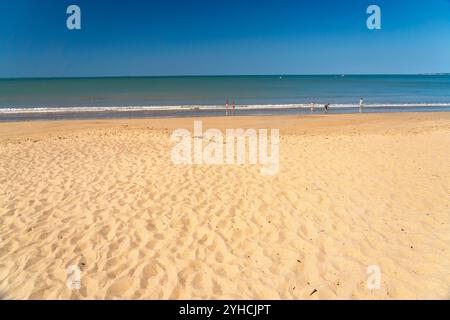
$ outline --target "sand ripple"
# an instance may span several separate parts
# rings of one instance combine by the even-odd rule
[[[304,134],[301,130],[287,131],[281,139],[281,164],[279,174],[273,177],[261,176],[257,166],[172,166],[170,159],[169,131],[150,128],[111,128],[49,134],[3,140],[0,145],[0,290],[3,298],[34,299],[101,299],[126,298],[149,299],[253,298],[259,299],[380,298],[450,298],[450,165],[450,129],[446,128],[417,128],[412,132],[397,132],[394,128],[382,133],[363,133],[357,128],[348,134]],[[374,263],[382,269],[382,285],[380,290],[367,290],[366,268]],[[68,290],[66,267],[76,264],[81,270],[81,289]]]

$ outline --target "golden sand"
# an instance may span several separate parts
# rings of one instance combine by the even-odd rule
[[[376,114],[264,117],[203,118],[204,127],[220,128],[280,128],[280,172],[274,176],[261,176],[258,166],[216,165],[174,166],[170,158],[170,151],[174,144],[170,139],[171,130],[178,128],[192,129],[193,119],[161,119],[1,123],[0,128],[0,297],[8,299],[110,299],[114,298],[147,299],[254,299],[409,299],[450,299],[450,113],[407,113],[403,114]],[[367,267],[375,264],[381,269],[381,288],[373,290],[367,288]],[[81,289],[72,291],[67,286],[67,267],[77,265],[81,271]]]

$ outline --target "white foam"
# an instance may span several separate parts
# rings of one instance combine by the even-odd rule
[[[75,113],[88,112],[129,112],[152,111],[160,111],[213,110],[225,110],[225,105],[179,105],[177,106],[116,106],[94,107],[14,107],[0,108],[0,114],[42,113],[64,113],[71,112]],[[386,104],[364,104],[364,108],[377,108],[396,107],[400,108],[417,107],[450,107],[450,103],[388,103]],[[264,104],[242,105],[236,106],[236,110],[249,109],[291,109],[300,108],[309,109],[312,105],[309,103],[305,104]],[[330,104],[331,107],[340,108],[355,108],[359,107],[359,104]],[[321,108],[323,104],[315,104],[315,108]]]

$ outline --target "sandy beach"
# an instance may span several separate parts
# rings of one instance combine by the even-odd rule
[[[201,119],[205,128],[280,128],[280,167],[277,175],[261,176],[258,165],[173,165],[169,153],[174,144],[169,137],[175,128],[192,129],[194,118],[67,121],[37,121],[0,124],[0,299],[388,299],[450,299],[450,112],[436,113],[412,113],[251,117],[213,117]],[[381,273],[381,287],[369,290],[367,268],[374,265],[379,266]],[[81,289],[67,288],[68,269],[71,265],[80,268]]]

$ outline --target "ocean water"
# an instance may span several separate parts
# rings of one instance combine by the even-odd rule
[[[333,112],[354,112],[359,103],[359,98],[363,96],[366,109],[380,112],[411,111],[450,111],[450,74],[441,75],[372,75],[262,76],[134,77],[98,78],[58,78],[36,79],[0,79],[0,118],[25,113],[53,113],[53,117],[60,113],[77,114],[89,112],[97,117],[123,112],[123,115],[135,112],[142,116],[176,116],[177,112],[190,115],[196,113],[208,115],[221,114],[227,98],[231,104],[234,99],[241,114],[266,114],[271,112],[282,113],[304,112],[298,109],[307,108],[311,102],[321,105],[330,102]]]

